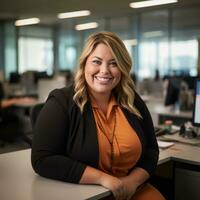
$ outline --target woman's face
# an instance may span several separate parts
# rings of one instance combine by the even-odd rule
[[[109,48],[104,44],[98,44],[96,48],[89,56],[87,59],[85,67],[85,78],[88,85],[90,91],[93,95],[98,94],[110,95],[113,88],[115,88],[118,83],[120,82],[121,76],[121,72],[118,67],[116,62]]]

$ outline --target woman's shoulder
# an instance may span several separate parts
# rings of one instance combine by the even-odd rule
[[[49,96],[61,97],[66,98],[66,97],[70,98],[68,97],[73,97],[74,92],[74,88],[73,85],[69,85],[71,86],[61,88],[55,89],[50,92]]]
[[[50,93],[47,100],[48,102],[48,100],[53,98],[54,99],[60,103],[65,106],[70,105],[72,105],[74,92],[74,88],[73,85],[70,85],[70,86],[57,89],[55,89],[52,91]]]

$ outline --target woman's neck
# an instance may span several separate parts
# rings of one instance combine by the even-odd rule
[[[100,110],[102,110],[102,111],[106,116],[108,105],[110,100],[111,94],[97,94],[91,93],[92,98],[94,99]]]

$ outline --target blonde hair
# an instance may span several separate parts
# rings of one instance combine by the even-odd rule
[[[103,44],[107,45],[110,49],[116,61],[118,67],[122,74],[121,79],[118,85],[114,89],[114,94],[119,105],[120,105],[136,115],[141,118],[141,114],[134,105],[135,94],[134,90],[135,86],[133,81],[130,75],[131,65],[132,67],[132,62],[128,52],[123,42],[112,32],[104,31],[92,34],[87,40],[79,60],[79,67],[76,73],[75,78],[75,93],[73,98],[76,103],[79,107],[82,113],[85,104],[88,101],[87,86],[85,78],[84,71],[85,66],[88,56],[94,51],[98,44]]]

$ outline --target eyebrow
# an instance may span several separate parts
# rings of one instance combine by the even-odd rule
[[[96,58],[100,60],[104,60],[103,59],[97,56],[94,56],[94,58]],[[113,59],[108,60],[110,61],[115,61],[114,57]]]
[[[104,60],[103,59],[97,56],[94,56],[94,58],[96,58],[100,60]]]

